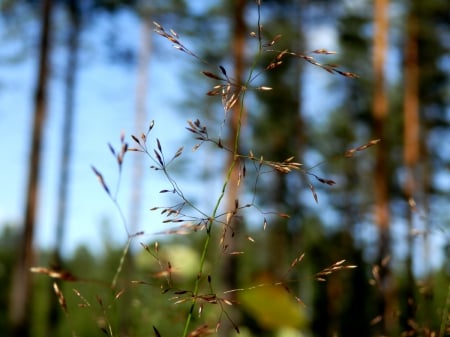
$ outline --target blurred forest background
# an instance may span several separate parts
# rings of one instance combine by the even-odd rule
[[[22,223],[2,223],[0,254],[0,300],[5,311],[0,317],[0,336],[182,336],[194,292],[198,297],[188,336],[211,335],[219,322],[218,336],[271,336],[450,336],[450,192],[450,2],[446,0],[413,1],[399,0],[303,0],[251,1],[183,1],[57,0],[29,1],[2,0],[1,5],[0,94],[9,84],[2,75],[3,70],[30,59],[35,61],[35,82],[30,85],[30,140]],[[64,254],[68,204],[72,201],[73,134],[78,112],[86,108],[77,102],[77,91],[85,85],[78,75],[96,49],[85,42],[99,16],[111,21],[102,38],[110,56],[104,67],[124,66],[137,76],[135,91],[122,93],[135,98],[136,111],[123,111],[134,123],[138,142],[126,136],[118,149],[111,147],[120,169],[123,160],[132,166],[130,200],[118,207],[111,191],[111,214],[124,214],[124,233],[135,246],[130,251],[103,235],[103,250],[92,252],[88,243],[79,246],[73,254]],[[166,234],[157,237],[132,234],[137,231],[151,233],[137,211],[144,208],[150,218],[165,208],[149,211],[153,207],[180,202],[180,193],[151,205],[142,204],[143,179],[164,179],[156,170],[150,178],[144,174],[154,162],[141,153],[126,154],[125,142],[136,148],[152,119],[158,129],[158,111],[148,111],[148,93],[162,86],[173,98],[160,104],[178,111],[179,118],[171,122],[188,128],[186,121],[199,119],[221,144],[206,144],[193,153],[186,154],[197,142],[188,130],[180,136],[164,129],[161,143],[180,141],[167,151],[167,159],[183,144],[187,151],[171,165],[167,189],[184,186],[191,205],[182,200],[181,214],[170,214],[166,219],[199,225],[172,229],[177,223],[164,223]],[[56,243],[52,248],[38,246],[35,241],[45,152],[44,136],[50,112],[52,89],[64,92],[62,124],[49,132],[59,134],[60,159],[54,180],[58,187],[58,204],[53,205]],[[305,169],[285,174],[251,160],[232,171],[221,212],[233,214],[221,241],[222,225],[217,220],[206,257],[204,275],[196,275],[207,231],[200,226],[205,219],[194,218],[194,210],[213,207],[233,158],[223,147],[231,148],[240,131],[239,152],[279,162],[293,156]],[[204,95],[217,83],[200,72],[208,71],[244,84],[251,68],[262,71],[255,83],[274,90],[249,91],[244,101],[244,117],[239,119],[236,107],[224,114],[221,98]],[[195,54],[211,66],[171,48],[170,42],[153,33],[155,20],[168,32],[172,27]],[[262,53],[255,68],[251,67],[258,50],[259,22],[263,42],[275,41],[265,49],[302,53],[303,57],[283,57],[283,64],[268,68],[278,53]],[[134,16],[141,25],[140,36],[132,36],[114,27],[122,13]],[[154,58],[171,78],[167,86],[158,78],[149,79]],[[147,136],[149,153],[157,146],[151,132]],[[201,293],[193,289],[196,278],[202,278]],[[121,42],[129,40],[140,41],[137,49]],[[5,49],[11,41],[21,41],[15,50]],[[2,138],[2,142],[14,142],[23,135],[16,134],[14,140]],[[176,60],[173,66],[165,68],[166,60]],[[100,168],[91,175],[102,178]],[[1,108],[1,119],[10,112]],[[100,182],[113,187],[116,181]],[[312,57],[323,66],[311,64]],[[245,181],[236,189],[239,178]]]

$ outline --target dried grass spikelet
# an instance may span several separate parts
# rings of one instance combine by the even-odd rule
[[[163,37],[167,39],[171,42],[173,43],[173,47],[187,54],[196,58],[200,58],[198,56],[181,43],[180,38],[180,36],[172,29],[170,29],[168,33],[162,25],[154,21],[153,20],[154,27],[155,25],[154,32]]]
[[[311,52],[311,53],[320,54],[330,55],[331,54],[336,54],[338,53],[334,51],[330,51],[326,49],[317,49],[312,51]]]
[[[209,328],[207,324],[206,324],[199,326],[199,327],[192,331],[186,336],[188,337],[198,337],[211,335],[216,333],[216,329]]]
[[[225,113],[232,109],[238,101],[241,96],[243,89],[243,87],[236,87],[229,84],[226,87],[222,88],[222,104]]]
[[[287,50],[279,51],[272,49],[268,49],[267,52],[277,52],[278,54],[276,58],[272,63],[267,66],[266,70],[270,70],[281,65],[280,61],[283,56],[288,55],[305,60],[307,62],[313,65],[323,69],[328,72],[332,74],[338,74],[345,77],[352,78],[358,78],[359,76],[353,73],[344,71],[339,69],[338,65],[334,64],[326,64],[318,62],[314,57],[307,54],[312,54],[327,55],[336,54],[336,52],[325,49],[318,49],[308,52],[304,53],[292,52]]]
[[[369,284],[373,286],[380,285],[382,280],[381,280],[383,269],[386,268],[389,263],[391,259],[391,255],[388,255],[383,258],[379,264],[375,264],[372,268],[372,274],[373,278],[369,281]]]
[[[277,61],[273,62],[269,63],[270,64],[266,66],[265,70],[271,70],[276,68],[282,65],[283,62],[281,61]]]
[[[90,302],[76,289],[74,289],[76,288],[72,289],[76,296],[80,298],[83,303],[80,303],[79,302],[78,307],[82,308],[89,307],[91,306]]]
[[[262,91],[270,91],[274,89],[272,87],[264,86],[259,86],[261,87],[256,87],[255,90]]]
[[[67,305],[65,298],[57,283],[55,282],[53,282],[53,288],[56,295],[57,296],[60,307],[61,307],[65,314],[68,314]]]
[[[282,38],[282,34],[277,34],[271,41],[262,45],[263,48],[269,47],[273,46],[276,42]]]
[[[308,186],[313,195],[313,197],[316,203],[318,203],[318,197],[314,187],[311,183],[308,183]]]
[[[293,260],[290,265],[288,272],[290,271],[299,263],[304,259],[305,254],[304,252],[302,253]]]
[[[93,171],[103,188],[109,196],[110,194],[111,196],[110,190],[106,183],[105,182],[103,177],[101,173],[93,166],[91,166],[91,167]]]
[[[229,83],[214,86],[213,89],[207,92],[207,95],[212,96],[216,96],[221,95],[222,105],[225,112],[227,112],[234,107],[239,100],[243,92],[246,88],[243,86],[236,85],[229,82]]]
[[[154,126],[155,124],[153,119],[149,124],[149,126],[146,133],[141,133],[140,137],[134,136],[136,135],[131,135],[132,140],[138,145],[138,148],[128,148],[127,151],[134,151],[148,153],[147,147],[146,143],[147,143],[148,134],[150,133]]]
[[[344,155],[346,158],[350,158],[353,157],[356,152],[362,151],[368,148],[377,144],[382,140],[380,139],[375,139],[373,140],[372,140],[367,143],[357,147],[347,150]]]
[[[115,300],[119,299],[125,292],[127,290],[124,288],[120,290],[119,290],[114,297]]]
[[[260,157],[255,157],[254,153],[250,150],[248,156],[247,156],[242,155],[241,157],[247,159],[258,162],[262,165],[268,166],[274,169],[279,172],[284,173],[288,173],[294,170],[299,170],[303,164],[299,163],[293,161],[294,157],[292,156],[280,162],[274,161],[265,160],[262,156]]]
[[[74,282],[80,280],[75,276],[68,271],[60,270],[56,270],[43,267],[31,267],[30,270],[32,273],[36,273],[48,275],[50,277],[56,279],[61,279],[61,280]]]
[[[219,66],[222,76],[217,74],[209,71],[202,71],[204,76],[226,83],[215,85],[211,90],[206,93],[209,96],[221,96],[222,103],[225,113],[232,109],[239,100],[242,94],[246,89],[246,87],[238,83],[238,81],[232,79],[227,75],[227,71],[223,66]]]
[[[226,81],[226,78],[220,76],[209,71],[202,71],[203,74],[207,77],[218,80],[222,81]]]
[[[306,172],[306,174],[312,176],[318,181],[323,184],[325,184],[331,186],[335,185],[337,183],[333,180],[320,177],[317,175],[311,172]]]
[[[264,216],[263,225],[263,230],[265,231],[267,227],[268,223],[266,218]]]
[[[202,221],[198,223],[187,222],[177,227],[171,228],[170,229],[155,233],[155,234],[160,235],[174,235],[172,234],[181,235],[186,235],[206,229],[206,224]],[[175,221],[163,221],[166,222],[177,222]],[[182,221],[184,222],[186,220],[179,220],[177,221]]]
[[[206,126],[202,125],[199,119],[197,119],[193,122],[189,120],[188,119],[188,123],[189,127],[186,127],[187,130],[193,133],[197,136],[196,139],[200,140],[205,141],[209,139],[208,132]]]
[[[346,260],[344,259],[334,263],[330,266],[325,268],[319,272],[315,274],[315,279],[318,281],[326,281],[325,277],[337,271],[348,269],[353,269],[357,267],[356,265],[345,265]]]

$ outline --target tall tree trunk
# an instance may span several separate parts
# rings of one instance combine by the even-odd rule
[[[381,294],[379,305],[380,314],[383,318],[382,323],[382,334],[389,333],[392,323],[392,279],[388,261],[391,254],[390,221],[389,198],[388,153],[389,148],[387,138],[386,140],[385,125],[388,114],[388,101],[386,89],[385,70],[385,63],[388,46],[388,33],[389,29],[388,12],[389,0],[375,0],[374,5],[374,23],[373,58],[374,80],[373,110],[374,130],[374,137],[382,139],[376,150],[374,182],[375,190],[375,222],[379,230],[378,247],[379,283]]]
[[[417,187],[418,178],[417,173],[420,153],[419,138],[419,75],[418,52],[418,34],[417,18],[415,17],[414,8],[410,8],[408,14],[406,23],[405,40],[406,40],[404,54],[404,109],[403,113],[404,127],[404,163],[406,171],[406,175],[404,185],[404,192],[408,205],[406,211],[406,217],[408,224],[408,234],[407,238],[408,247],[406,260],[407,282],[405,289],[404,307],[407,311],[403,314],[402,325],[402,329],[409,336],[414,336],[416,330],[409,323],[415,321],[415,312],[413,264],[413,213],[415,209],[415,196],[418,192]]]
[[[271,152],[265,151],[264,155],[281,161],[293,155],[296,161],[301,163],[307,138],[302,113],[302,75],[304,63],[298,60],[285,60],[284,68],[275,69],[267,75],[271,83],[276,85],[275,90],[283,91],[272,95],[272,101],[267,102],[272,113],[272,119],[267,132],[275,131],[276,136],[274,136],[272,142],[267,140],[263,144],[270,144]],[[288,213],[292,216],[289,221],[282,219],[273,223],[267,236],[269,254],[267,260],[267,269],[276,276],[285,274],[287,264],[292,261],[293,256],[298,253],[299,247],[303,247],[304,221],[303,205],[298,197],[298,191],[308,184],[306,177],[301,175],[288,175],[284,173],[274,172],[274,181],[269,188],[271,196],[270,202],[274,205],[283,207],[280,211]],[[304,15],[302,11],[306,9],[306,4],[296,0],[286,5],[278,15],[290,23],[285,32],[289,41],[290,50],[305,50],[303,30],[302,24]],[[279,116],[279,108],[283,109],[283,116]],[[293,270],[291,276],[295,278]]]
[[[15,267],[11,294],[10,317],[14,336],[26,337],[31,335],[31,329],[32,281],[30,272],[30,268],[33,263],[33,243],[40,187],[41,152],[43,136],[43,132],[47,106],[47,91],[48,73],[50,53],[50,29],[52,6],[52,0],[45,0],[42,4],[42,18],[40,42],[39,61],[36,87],[34,101],[34,116],[32,134],[30,148],[30,159],[28,169],[28,178],[23,231],[22,241],[19,247],[18,260]]]
[[[152,47],[152,34],[151,13],[145,13],[141,16],[140,41],[138,55],[136,86],[135,109],[135,117],[134,126],[135,132],[142,131],[147,119],[147,96],[149,80],[149,69]],[[133,235],[138,230],[140,221],[140,213],[142,202],[142,189],[144,177],[144,156],[138,155],[133,157],[132,186],[130,200],[129,234]],[[120,336],[131,336],[136,333],[132,331],[132,317],[133,313],[128,309],[132,307],[132,294],[126,291],[121,298],[122,302],[120,316]],[[126,260],[123,267],[123,287],[127,288],[131,282],[131,278],[134,273],[135,267],[131,249],[126,256]]]
[[[74,119],[76,84],[76,77],[78,69],[78,60],[79,42],[81,30],[81,21],[79,4],[77,0],[70,0],[67,4],[67,9],[69,20],[69,31],[67,45],[67,52],[65,80],[65,102],[63,120],[61,132],[60,166],[59,170],[58,191],[55,228],[56,228],[55,242],[56,242],[53,254],[52,268],[56,270],[63,269],[62,262],[62,250],[65,234],[67,219],[67,210],[69,190],[70,170],[70,165],[72,154],[73,123]],[[56,300],[51,300],[48,317],[49,329],[49,335],[54,335],[60,316],[61,310]],[[53,289],[51,289],[51,298],[54,299]]]
[[[246,0],[234,0],[233,13],[232,53],[234,64],[233,76],[238,83],[242,83],[245,67],[245,48],[246,26],[244,16],[246,4]],[[237,288],[237,259],[235,255],[229,255],[228,253],[238,250],[238,241],[239,236],[234,236],[235,231],[242,231],[243,224],[237,218],[233,218],[230,222],[228,228],[225,228],[223,246],[226,247],[222,273],[222,278],[225,289],[233,289]],[[239,177],[241,168],[238,162],[233,168],[230,176],[225,203],[225,209],[230,212],[235,208],[235,203],[238,199],[239,189]],[[241,111],[241,106],[238,102],[232,109],[230,119],[230,129],[229,138],[227,144],[229,148],[234,149],[236,138],[239,137],[239,126],[243,121],[245,112]],[[229,336],[233,328],[232,322],[224,321],[220,332],[221,336]],[[235,153],[230,153],[227,162],[226,169],[230,167],[235,159]]]
[[[67,202],[69,191],[70,169],[70,165],[72,154],[72,144],[75,103],[76,85],[78,66],[79,41],[81,30],[81,22],[79,5],[77,0],[70,0],[68,4],[68,9],[70,21],[70,29],[67,48],[67,57],[65,87],[65,100],[64,115],[62,129],[61,158],[58,194],[58,203],[56,219],[56,246],[55,251],[58,256],[56,263],[58,263],[61,253],[67,219]]]
[[[150,16],[141,18],[141,37],[139,49],[137,71],[135,118],[134,127],[136,132],[143,129],[147,120],[147,96],[149,80],[149,69],[152,47],[152,29]],[[140,218],[139,210],[142,203],[142,186],[144,162],[143,163],[144,156],[135,156],[134,161],[132,179],[132,190],[130,208],[130,233],[133,234],[139,226]]]

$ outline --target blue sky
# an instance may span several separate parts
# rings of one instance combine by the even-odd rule
[[[126,135],[126,140],[133,145],[129,134],[139,134],[146,131],[148,124],[136,130],[134,125],[136,70],[133,66],[125,66],[106,62],[105,49],[102,45],[109,18],[100,16],[95,24],[83,33],[80,71],[78,75],[71,175],[66,238],[63,245],[68,253],[81,243],[86,243],[94,252],[103,246],[101,237],[108,233],[111,237],[106,239],[118,243],[125,242],[126,234],[115,207],[101,187],[91,169],[91,165],[95,166],[104,176],[110,188],[114,189],[117,179],[117,165],[108,148],[108,142],[119,149],[119,137],[123,131]],[[31,56],[20,63],[2,66],[2,89],[0,93],[0,133],[2,138],[0,152],[6,154],[0,178],[2,189],[0,196],[0,224],[9,223],[20,226],[24,207],[32,111],[32,100],[36,62]],[[154,119],[156,124],[150,136],[152,146],[154,138],[159,138],[169,153],[185,143],[188,135],[185,131],[186,121],[199,116],[182,116],[176,110],[177,100],[182,98],[172,95],[180,86],[173,74],[183,66],[180,60],[190,61],[187,56],[171,48],[169,43],[152,33],[154,48],[167,48],[173,56],[163,58],[159,52],[154,53],[150,66],[148,100],[148,122]],[[36,228],[36,243],[42,247],[51,247],[54,243],[59,157],[63,108],[63,83],[64,51],[56,49],[51,62],[54,66],[49,93],[49,109],[46,122],[42,164],[42,188],[40,192],[38,220]],[[142,191],[141,218],[140,227],[150,234],[166,228],[155,214],[149,212],[150,207],[165,204],[155,192],[167,187],[166,181],[148,169],[150,163],[147,159]],[[128,43],[137,50],[140,37],[140,23],[132,14],[125,12],[115,19],[116,28],[123,31]],[[130,153],[126,157],[119,196],[119,202],[125,214],[129,214],[132,156],[140,154]],[[109,228],[101,228],[106,222]]]
[[[105,63],[104,48],[100,48],[104,32],[99,31],[107,22],[99,22],[83,36],[83,43],[87,51],[83,51],[81,57],[81,70],[78,75],[78,86],[76,96],[76,109],[69,203],[67,240],[64,244],[69,251],[81,242],[88,242],[92,249],[100,245],[101,223],[106,218],[111,226],[112,241],[126,240],[126,234],[117,219],[114,207],[98,183],[90,167],[94,165],[102,172],[110,185],[114,187],[117,177],[117,167],[107,145],[120,146],[119,136],[124,131],[130,141],[129,134],[139,134],[147,129],[148,125],[143,125],[141,129],[135,130],[134,123],[136,74],[134,68]],[[0,182],[2,189],[0,196],[0,223],[9,222],[20,225],[25,200],[24,196],[26,180],[32,112],[31,100],[34,87],[35,59],[28,58],[23,62],[2,67],[2,89],[0,93],[0,132],[2,139],[0,150],[5,154]],[[54,221],[57,192],[57,179],[59,167],[59,158],[63,105],[62,79],[63,53],[57,49],[51,62],[56,66],[52,73],[48,114],[46,122],[42,164],[42,184],[36,239],[39,245],[47,247],[53,244]],[[156,82],[164,82],[165,86],[151,85],[148,95],[148,122],[152,119],[158,120],[152,136],[161,136],[160,130],[167,129],[168,125],[175,131],[178,126],[172,122],[176,114],[170,104],[162,103],[172,101],[167,98],[169,92],[163,90],[174,86],[165,69],[160,68],[161,60],[152,60],[150,78]],[[139,39],[139,22],[130,14],[123,14],[118,22],[123,30],[138,43]],[[131,155],[127,158],[124,168],[123,182],[119,196],[125,212],[128,208],[129,170]],[[149,199],[145,187],[143,207]],[[148,213],[148,208],[141,213]],[[149,186],[147,180],[143,184]]]

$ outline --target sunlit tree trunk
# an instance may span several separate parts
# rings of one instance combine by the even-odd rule
[[[50,52],[50,41],[51,31],[50,24],[51,20],[52,4],[52,0],[46,0],[42,2],[42,17],[40,41],[39,60],[34,99],[34,116],[32,128],[29,165],[24,217],[23,233],[22,240],[19,246],[18,259],[15,268],[11,294],[10,317],[13,329],[13,335],[19,337],[24,337],[31,336],[31,309],[33,292],[30,268],[33,263],[33,243],[40,187],[41,149],[42,149],[43,133],[47,108],[47,93],[48,75]]]
[[[382,334],[388,333],[393,323],[392,300],[392,280],[389,262],[391,255],[390,221],[389,198],[388,156],[389,146],[385,130],[385,126],[388,114],[388,100],[386,87],[385,70],[385,66],[388,47],[388,35],[389,27],[388,12],[389,0],[374,0],[374,29],[373,52],[374,87],[373,104],[374,136],[382,140],[376,150],[374,181],[375,195],[375,222],[379,232],[378,245],[379,287],[381,294],[379,305],[379,311],[382,318]]]
[[[241,85],[244,74],[245,66],[245,49],[246,27],[244,16],[246,4],[246,0],[234,0],[234,4],[232,14],[233,25],[232,42],[232,54],[234,63],[233,78]],[[244,224],[237,218],[233,218],[224,230],[223,244],[225,257],[223,262],[222,277],[225,289],[233,289],[237,288],[237,267],[237,259],[235,255],[229,255],[229,253],[237,250],[239,245],[238,242],[239,235],[233,235],[237,231],[242,231]],[[231,212],[235,207],[235,203],[238,199],[239,191],[239,177],[241,169],[239,162],[235,164],[232,170],[227,188],[227,192],[225,204],[225,209]],[[241,106],[238,101],[231,111],[229,128],[230,130],[227,143],[228,148],[234,149],[236,139],[239,135],[239,127],[240,123],[244,122],[245,115],[245,111],[241,111]],[[229,336],[234,326],[228,321],[224,321],[220,332],[221,336]],[[227,160],[226,170],[230,167],[235,159],[235,153],[230,153]]]
[[[419,125],[419,79],[417,21],[413,8],[410,7],[406,23],[404,59],[404,104],[403,108],[404,132],[404,159],[405,171],[404,192],[407,202],[406,217],[408,225],[408,232],[407,237],[408,247],[406,261],[407,282],[405,289],[404,307],[407,311],[403,314],[402,325],[402,330],[408,333],[408,336],[415,336],[415,328],[408,323],[414,321],[415,316],[415,312],[413,264],[413,213],[415,210],[415,196],[418,191],[418,185],[419,181],[418,172],[418,163],[420,154],[419,137],[420,130]]]
[[[77,0],[71,0],[67,2],[67,9],[69,20],[67,48],[67,53],[65,81],[65,101],[63,121],[61,132],[61,144],[59,176],[56,215],[56,231],[55,242],[56,242],[53,254],[52,268],[57,270],[62,268],[62,261],[61,254],[65,235],[65,231],[67,220],[67,210],[69,190],[70,170],[70,165],[72,154],[73,123],[74,119],[76,86],[76,77],[78,69],[78,59],[79,41],[81,29],[81,22],[79,6]],[[54,334],[61,311],[55,298],[52,288],[50,288],[52,298],[48,317],[49,323],[50,335]]]

